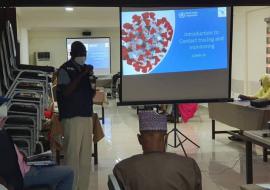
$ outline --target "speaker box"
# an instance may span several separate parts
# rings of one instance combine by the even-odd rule
[[[89,32],[85,31],[87,32],[82,32],[82,35],[85,36],[91,36],[91,32]]]

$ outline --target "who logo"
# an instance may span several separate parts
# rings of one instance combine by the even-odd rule
[[[227,11],[226,7],[219,7],[218,10],[218,17],[226,17],[227,15]]]

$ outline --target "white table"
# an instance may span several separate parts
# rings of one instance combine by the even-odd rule
[[[246,143],[246,178],[247,184],[252,184],[253,182],[253,168],[252,149],[252,144],[255,144],[263,147],[264,149],[264,157],[268,155],[268,150],[266,149],[270,149],[270,137],[262,137],[262,134],[265,133],[270,133],[270,130],[268,129],[264,130],[258,130],[244,131],[243,135]],[[265,158],[264,159],[265,161]]]
[[[253,184],[251,185],[247,185],[241,186],[241,190],[268,190],[269,188],[267,187],[270,187],[270,184]]]
[[[258,130],[265,129],[268,121],[270,121],[270,106],[269,106],[262,108],[257,108],[250,106],[250,102],[248,101],[234,101],[236,102],[222,103],[210,103],[208,104],[209,112],[209,116],[212,120],[212,139],[215,139],[215,134],[224,133],[228,133],[232,134],[232,132],[236,132],[240,130],[242,131],[249,130]],[[238,130],[236,131],[216,131],[215,128],[215,121],[218,121],[235,128]]]

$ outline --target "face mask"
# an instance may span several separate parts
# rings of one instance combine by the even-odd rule
[[[86,58],[87,57],[84,56],[80,57],[76,57],[74,60],[75,62],[81,65],[85,64]]]

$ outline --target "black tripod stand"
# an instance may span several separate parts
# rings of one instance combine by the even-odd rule
[[[182,149],[186,157],[187,157],[187,155],[185,149],[183,145],[183,143],[187,140],[199,148],[200,148],[200,146],[194,142],[181,132],[176,128],[177,122],[177,118],[178,120],[177,115],[178,115],[177,113],[177,109],[176,104],[173,105],[174,117],[174,127],[170,132],[169,130],[168,135],[172,133],[174,134],[174,143],[173,145],[169,144],[168,145],[174,148],[176,148],[180,146],[181,146]],[[180,136],[183,136],[185,140],[181,141]],[[177,140],[179,141],[177,145]]]

